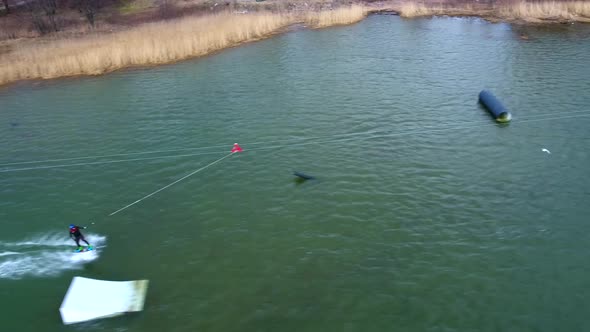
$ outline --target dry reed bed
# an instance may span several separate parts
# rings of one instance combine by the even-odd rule
[[[242,43],[267,37],[294,23],[303,22],[313,27],[323,27],[356,22],[365,17],[367,10],[360,6],[352,6],[324,12],[299,14],[259,13],[240,15],[225,13],[203,17],[190,17],[176,20],[145,24],[125,31],[104,35],[86,36],[82,38],[51,41],[43,45],[15,47],[11,52],[0,56],[0,85],[24,79],[52,78],[81,75],[97,75],[128,67],[169,63],[189,58],[200,56]]]
[[[351,24],[362,20],[368,14],[368,8],[358,5],[354,5],[349,7],[344,7],[333,10],[328,10],[316,12],[308,12],[304,14],[303,21],[315,28],[321,28],[330,26]]]
[[[590,1],[575,1],[561,2],[550,1],[546,2],[537,2],[533,3],[521,2],[514,3],[507,6],[500,6],[497,10],[500,17],[510,18],[514,19],[531,20],[559,19],[566,20],[575,20],[578,18],[590,18]]]
[[[513,20],[535,21],[550,20],[586,21],[590,16],[590,1],[553,1],[537,2],[516,1],[512,2],[499,4],[487,9],[477,6],[469,4],[460,6],[428,5],[423,3],[411,2],[404,3],[398,7],[401,17],[412,17],[442,15],[473,15]]]
[[[363,19],[369,11],[368,7],[353,5],[332,10],[303,12],[298,14],[258,13],[241,15],[225,13],[202,17],[191,17],[142,25],[128,30],[110,34],[88,35],[81,38],[73,38],[48,41],[35,45],[28,44],[14,45],[9,53],[0,54],[0,85],[24,79],[45,79],[81,75],[97,75],[128,67],[168,63],[203,55],[242,43],[267,37],[294,23],[302,22],[314,28],[354,23]],[[558,2],[552,1],[531,3],[516,1],[486,9],[480,6],[466,5],[459,7],[451,7],[413,2],[406,2],[397,8],[402,16],[409,17],[440,15],[472,15],[532,21],[541,20],[579,20],[590,19],[590,1],[578,1]]]

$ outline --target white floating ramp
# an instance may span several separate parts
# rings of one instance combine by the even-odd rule
[[[128,312],[135,312],[143,310],[144,303],[148,285],[148,280],[123,281],[109,281],[78,277],[74,277],[66,294],[60,308],[60,313],[64,324],[72,324],[92,320],[122,315]]]

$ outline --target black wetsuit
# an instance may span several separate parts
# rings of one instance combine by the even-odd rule
[[[81,240],[85,242],[89,247],[91,245],[86,241],[84,237],[80,231],[80,228],[84,228],[85,227],[75,226],[74,227],[69,229],[70,233],[70,237],[74,239],[78,247],[80,247],[80,245],[79,241]]]

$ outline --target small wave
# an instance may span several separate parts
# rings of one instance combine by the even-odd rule
[[[16,242],[4,242],[0,241],[0,246],[5,247],[22,247],[26,246],[35,247],[51,247],[70,246],[75,245],[73,240],[69,236],[67,232],[57,233],[56,231],[55,233],[38,235],[28,239],[22,241]],[[102,236],[94,234],[88,234],[84,237],[92,244],[99,242],[103,242],[106,238]]]
[[[91,251],[80,253],[74,253],[75,246],[74,241],[67,239],[67,233],[62,235],[54,234],[47,234],[23,241],[11,243],[3,242],[0,245],[11,248],[13,251],[0,252],[0,279],[19,279],[26,276],[42,277],[59,275],[62,271],[67,270],[80,269],[85,264],[98,258],[100,250]],[[89,234],[85,237],[95,247],[103,247],[106,240],[105,236],[93,234]],[[59,238],[65,238],[65,241]]]

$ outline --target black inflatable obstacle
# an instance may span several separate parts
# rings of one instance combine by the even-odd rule
[[[314,177],[300,172],[295,171],[293,174],[299,178],[303,180],[311,180],[315,179]]]
[[[482,90],[479,95],[479,99],[480,103],[486,107],[486,108],[498,122],[509,122],[512,118],[511,114],[503,105],[490,91],[486,90]]]

